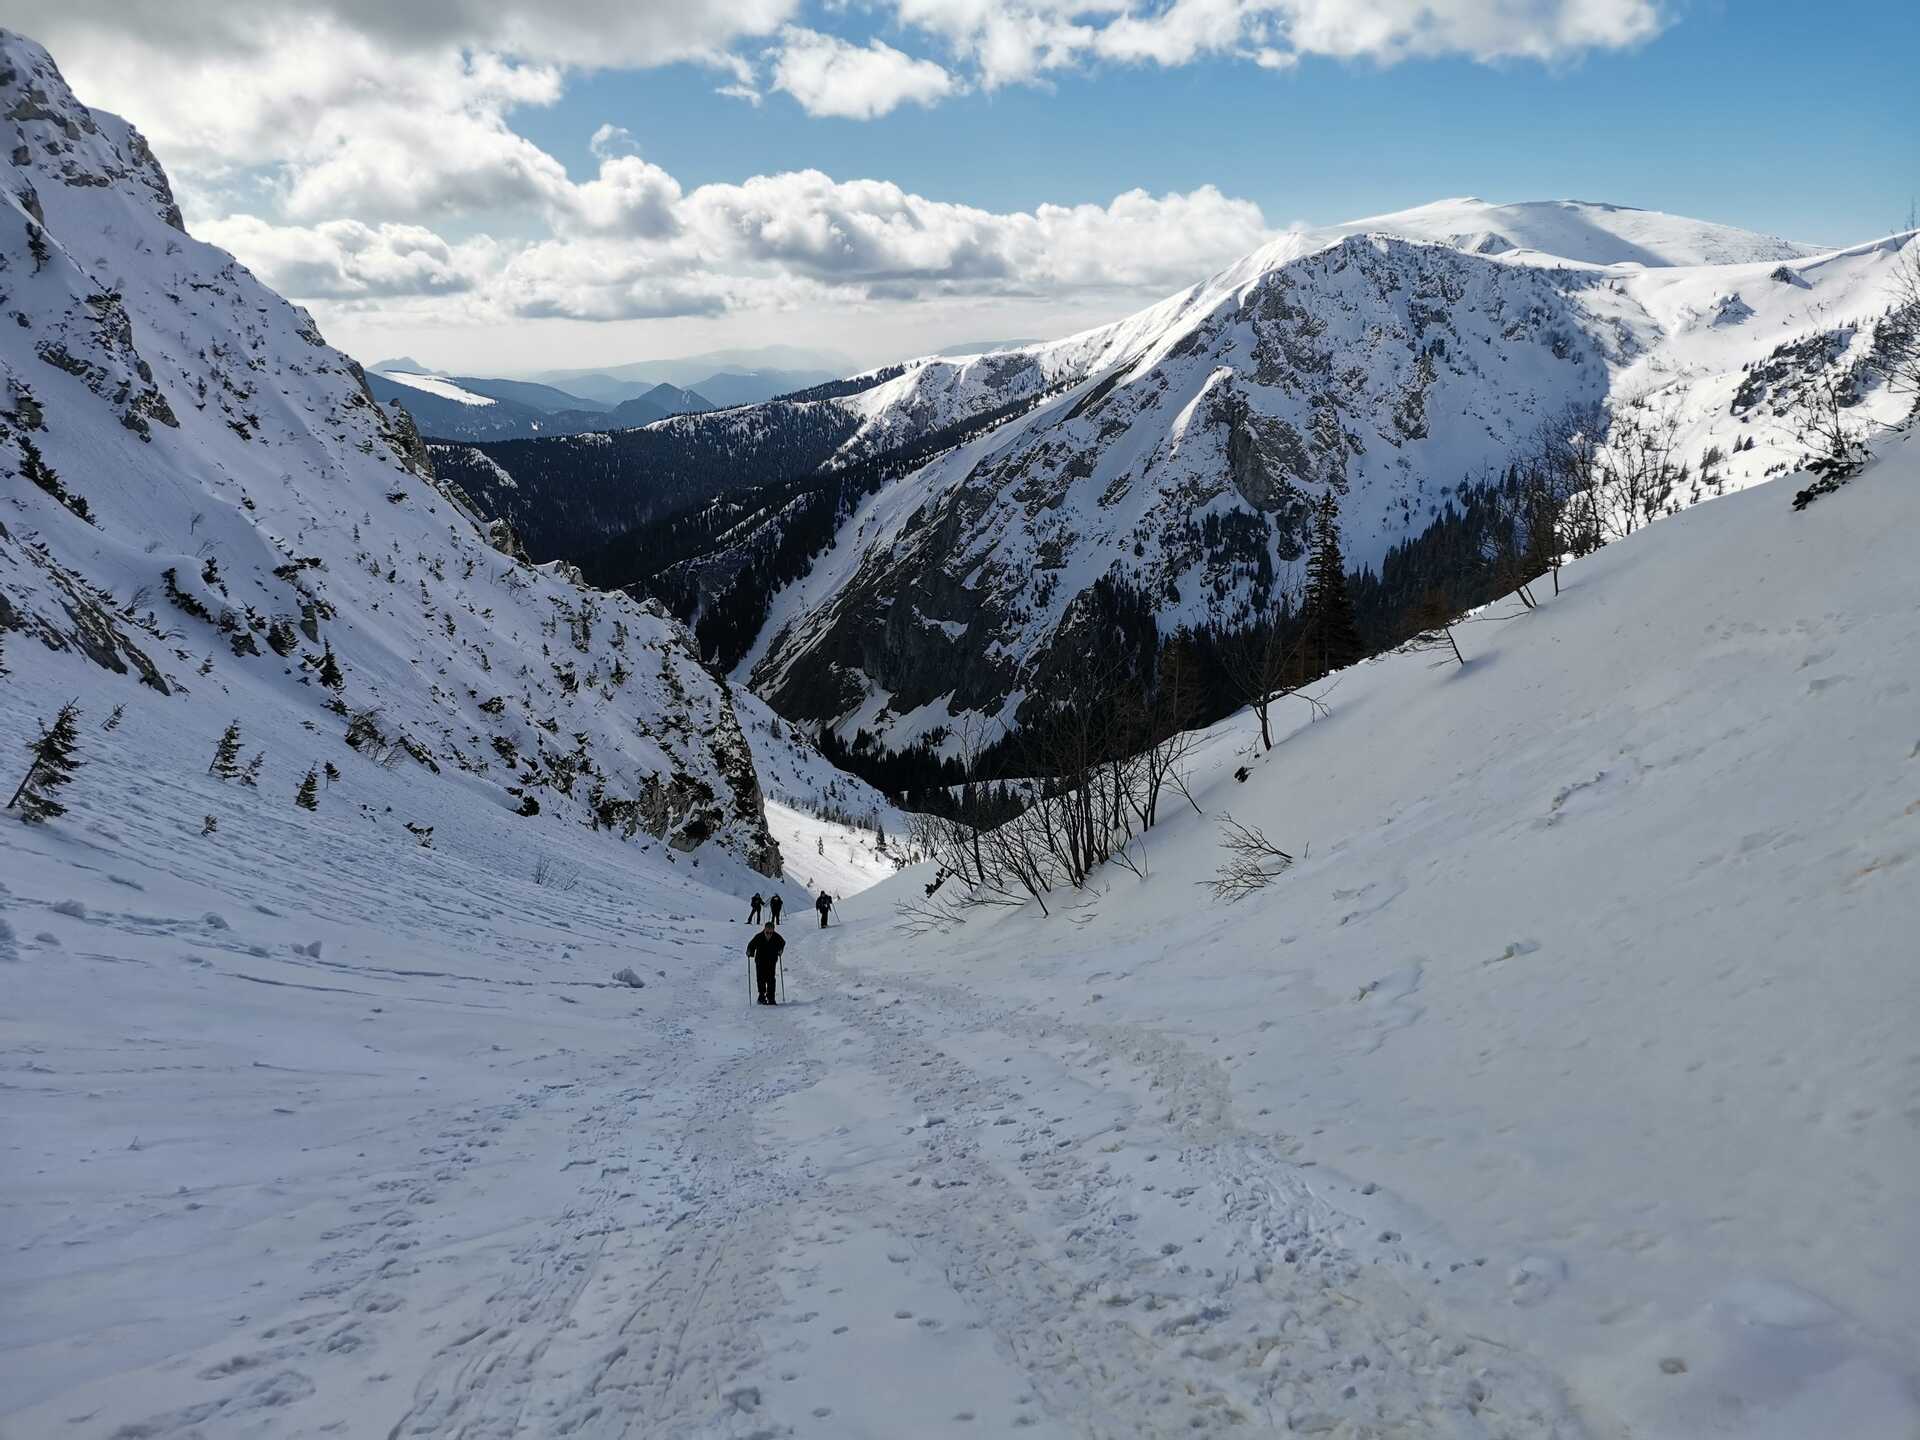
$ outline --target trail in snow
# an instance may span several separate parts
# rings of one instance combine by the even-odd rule
[[[12,1026],[7,1225],[0,1431],[10,1436],[690,1437],[1213,1434],[1257,1424],[1326,1431],[1342,1419],[1423,1435],[1575,1435],[1552,1379],[1506,1350],[1448,1328],[1425,1303],[1436,1282],[1383,1240],[1363,1243],[1337,1183],[1235,1126],[1220,1066],[1145,1030],[1046,1022],[925,979],[876,985],[835,958],[844,945],[870,961],[897,940],[883,923],[818,931],[808,915],[789,922],[790,1005],[772,1012],[746,1004],[745,926],[689,888],[693,914],[650,914],[579,892],[481,897],[456,862],[422,851],[427,872],[388,880],[380,924],[356,927],[348,896],[382,892],[377,856],[310,875],[268,837],[298,825],[265,817],[257,849],[265,864],[219,914],[202,909],[194,851],[171,848],[162,807],[92,827],[90,876],[62,836],[23,833],[4,900],[23,953]],[[80,1044],[79,997],[106,998],[120,1034]],[[624,959],[646,983],[637,991],[604,979]]]

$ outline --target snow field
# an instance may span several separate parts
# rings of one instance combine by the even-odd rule
[[[1269,1146],[1341,1194],[1334,1244],[1430,1289],[1441,1314],[1557,1375],[1589,1433],[1907,1436],[1920,1421],[1912,1343],[1920,1318],[1908,1275],[1920,1250],[1920,1215],[1903,1200],[1920,1177],[1913,937],[1920,929],[1920,732],[1913,729],[1920,597],[1908,539],[1920,514],[1920,442],[1906,438],[1847,490],[1795,516],[1783,481],[1669,520],[1564,572],[1564,592],[1530,615],[1499,605],[1459,628],[1467,669],[1429,653],[1397,655],[1340,674],[1325,687],[1332,718],[1296,728],[1237,785],[1229,771],[1249,759],[1250,722],[1225,726],[1202,755],[1204,819],[1185,812],[1146,837],[1147,881],[1116,874],[1064,916],[985,911],[942,938],[891,939],[891,909],[924,877],[912,871],[853,900],[839,956],[857,974],[1019,1014],[1099,1023],[1200,1059],[1218,1103],[1171,1090],[1167,1114],[1218,1143]],[[1224,813],[1259,825],[1303,860],[1269,890],[1236,906],[1218,906],[1199,887],[1219,861],[1213,820]]]

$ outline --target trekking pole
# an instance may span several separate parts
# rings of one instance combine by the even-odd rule
[[[749,982],[750,1004],[757,999],[757,987],[754,975],[754,960],[751,954],[746,956]]]
[[[779,1002],[784,1005],[786,1001],[784,978],[784,960],[777,964],[777,972],[779,984]]]

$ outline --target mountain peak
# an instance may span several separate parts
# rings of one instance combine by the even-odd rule
[[[171,228],[185,232],[183,220],[167,179],[143,135],[119,117],[87,107],[74,96],[46,48],[13,30],[0,29],[0,113],[17,128],[11,158],[15,169],[28,179],[27,196],[40,209],[64,210],[61,200],[71,190],[108,188],[124,200],[148,209]]]
[[[1578,263],[1600,265],[1630,264],[1650,268],[1792,260],[1819,252],[1813,247],[1727,225],[1606,202],[1566,199],[1491,203],[1477,197],[1457,197],[1330,227],[1324,234],[1389,233],[1481,254],[1531,251]]]

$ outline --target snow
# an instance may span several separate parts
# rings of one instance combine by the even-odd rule
[[[81,706],[81,768],[51,825],[0,820],[0,1434],[222,1440],[270,1436],[913,1437],[1292,1433],[1437,1437],[1911,1437],[1920,1419],[1914,932],[1920,927],[1920,631],[1911,539],[1920,520],[1920,436],[1799,515],[1788,479],[1687,511],[1573,566],[1537,612],[1496,605],[1459,628],[1466,669],[1418,652],[1368,662],[1323,687],[1330,713],[1253,758],[1245,716],[1210,731],[1194,759],[1201,815],[1174,812],[1144,842],[1144,879],[1115,872],[1062,908],[978,912],[944,935],[901,930],[896,906],[925,897],[924,865],[872,883],[880,857],[819,811],[882,815],[879,796],[828,767],[793,726],[705,673],[665,616],[609,595],[576,643],[582,590],[485,548],[456,498],[401,464],[394,436],[305,318],[169,223],[165,181],[121,121],[74,107],[40,52],[8,35],[9,119],[80,183],[21,170],[4,204],[44,207],[47,261],[29,259],[23,222],[6,245],[14,329],[0,588],[8,613],[0,724],[9,752],[68,696]],[[502,732],[581,733],[612,781],[673,772],[725,805],[718,841],[689,850],[589,829],[579,796],[516,816],[501,771],[461,767]],[[439,758],[440,770],[357,752],[297,659],[237,654],[212,622],[128,600],[169,566],[211,607],[294,606],[313,592],[350,689]],[[785,1008],[748,1005],[743,922],[762,788],[795,884],[840,886],[841,924],[789,915]],[[1221,813],[1259,824],[1303,857],[1271,890],[1230,908],[1205,899]],[[1715,345],[1725,279],[1693,296],[1649,269],[1606,293],[1689,344]],[[269,760],[258,790],[206,774],[214,736],[234,716]],[[19,472],[23,433],[98,514],[87,526]],[[551,693],[541,678],[557,654],[602,677],[624,655],[633,678]],[[1795,266],[1810,286],[1884,263],[1867,247]],[[307,764],[338,767],[312,815],[290,803]],[[855,524],[904,526],[912,508],[882,491]],[[144,646],[165,691],[112,667]],[[1743,283],[1744,325],[1786,323]]]
[[[1050,1019],[1030,1043],[1065,1067],[1097,1069],[1115,1038],[1153,1036],[1185,1066],[1163,1105],[1190,1106],[1182,1163],[1259,1146],[1328,1208],[1323,1231],[1426,1294],[1440,1313],[1556,1374],[1591,1434],[1908,1435],[1920,1420],[1912,1339],[1920,1330],[1920,1212],[1905,1202],[1920,1174],[1912,1021],[1920,1001],[1911,940],[1920,924],[1920,742],[1912,726],[1920,599],[1908,541],[1920,516],[1920,439],[1908,438],[1850,488],[1796,516],[1785,480],[1668,519],[1563,572],[1564,592],[1533,613],[1498,605],[1459,628],[1466,669],[1426,652],[1390,656],[1327,683],[1332,718],[1298,726],[1238,784],[1253,730],[1245,716],[1220,728],[1201,757],[1200,805],[1148,835],[1145,882],[1116,873],[1065,916],[982,911],[944,937],[894,943],[889,913],[928,877],[916,869],[855,899],[838,955],[855,973],[946,1007],[967,1002]],[[1228,812],[1306,857],[1267,892],[1232,907],[1201,898],[1219,856],[1212,826]],[[1242,1281],[1225,1286],[1208,1331],[1225,1348],[1264,1325],[1268,1299]],[[1185,1226],[1216,1243],[1233,1210]],[[1135,1208],[1122,1176],[1110,1207]]]
[[[1437,520],[1455,486],[1499,474],[1554,415],[1597,402],[1674,420],[1675,452],[1690,472],[1668,502],[1676,508],[1759,482],[1805,460],[1808,445],[1787,402],[1810,366],[1860,371],[1910,234],[1825,253],[1680,217],[1575,202],[1493,207],[1458,201],[1348,227],[1285,235],[1200,284],[1115,324],[1056,341],[969,359],[930,358],[837,403],[861,420],[848,454],[889,446],[1010,402],[1032,401],[1029,409],[865,496],[808,573],[773,597],[764,626],[733,673],[777,703],[902,749],[935,724],[978,727],[1052,645],[1072,607],[1093,583],[1110,576],[1154,597],[1159,628],[1242,622],[1254,603],[1256,567],[1198,542],[1196,522],[1229,512],[1264,537],[1272,572],[1287,575],[1300,516],[1339,470],[1343,554],[1351,567],[1371,566]],[[1487,220],[1574,255],[1463,243],[1448,227]],[[1864,428],[1898,422],[1912,404],[1867,379],[1852,418]],[[904,630],[922,655],[951,657],[956,686],[942,694],[927,665],[897,665]],[[882,644],[872,626],[897,603],[914,607]],[[1317,437],[1337,410],[1345,440],[1337,461]],[[851,651],[866,656],[859,678],[832,669]],[[1776,361],[1777,350],[1792,344],[1832,350]],[[826,697],[863,696],[826,715]]]
[[[1495,204],[1467,196],[1329,227],[1328,234],[1382,233],[1435,242],[1485,255],[1530,250],[1547,256],[1598,265],[1694,266],[1797,259],[1818,253],[1820,247],[1801,245],[1775,237],[1660,212],[1608,204],[1568,200]]]
[[[768,827],[782,848],[783,877],[795,881],[813,898],[824,892],[838,900],[853,895],[896,873],[901,866],[892,856],[881,852],[877,835],[870,829],[841,824],[771,800],[767,802]],[[891,831],[887,842],[905,855],[906,834],[902,831]]]
[[[389,370],[379,372],[387,379],[449,401],[476,407],[490,406],[496,403],[493,398],[470,391],[443,377],[432,375]]]
[[[799,909],[824,890],[837,898],[847,897],[897,872],[906,856],[911,819],[873,786],[828,764],[799,727],[781,718],[748,691],[735,690],[734,701],[765,796],[768,827],[781,850],[784,878],[808,892]]]
[[[669,863],[571,825],[541,833],[551,884],[535,884],[527,829],[461,787],[394,771],[389,817],[351,774],[316,814],[211,780],[165,698],[135,692],[119,731],[87,727],[71,815],[45,828],[0,824],[8,1089],[0,1171],[0,1425],[10,1434],[261,1435],[1147,1435],[1275,1430],[1489,1437],[1907,1436],[1915,1425],[1914,1058],[1916,590],[1906,541],[1920,517],[1920,441],[1797,516],[1777,483],[1669,519],[1565,571],[1565,592],[1525,616],[1498,606],[1461,628],[1468,669],[1398,654],[1338,676],[1327,720],[1300,724],[1238,785],[1251,731],[1243,716],[1210,733],[1196,759],[1201,805],[1148,836],[1146,880],[1115,874],[1066,911],[980,913],[946,936],[903,935],[893,912],[928,880],[922,866],[844,900],[834,929],[790,914],[786,1009],[747,1005],[742,895],[767,884],[718,851]],[[1202,898],[1226,810],[1305,852],[1274,889],[1234,907]],[[0,727],[19,734],[37,699],[104,672],[54,656],[59,672],[0,689]],[[458,843],[423,851],[398,826],[411,814]],[[827,779],[796,750],[788,776]]]

